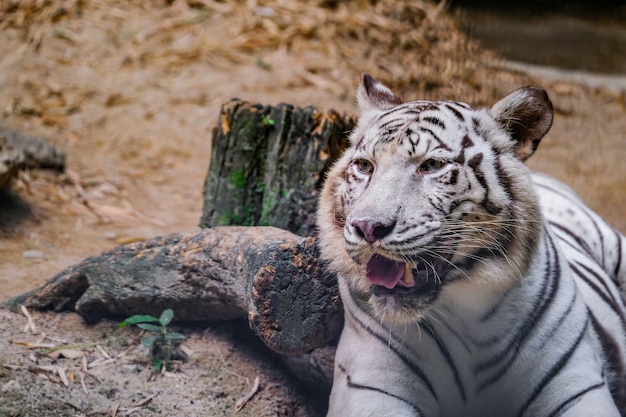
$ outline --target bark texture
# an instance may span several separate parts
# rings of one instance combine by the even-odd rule
[[[204,203],[201,226],[208,227],[231,225],[272,225],[306,237],[315,233],[315,213],[318,195],[327,170],[347,145],[347,135],[354,127],[356,120],[354,116],[339,113],[333,110],[322,111],[310,106],[302,108],[286,104],[267,106],[234,99],[222,106],[217,125],[213,136],[211,161],[203,192]]]

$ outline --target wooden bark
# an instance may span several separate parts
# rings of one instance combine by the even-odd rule
[[[322,111],[310,106],[302,108],[286,104],[267,106],[234,99],[222,106],[213,138],[211,161],[203,192],[204,202],[201,226],[206,227],[229,225],[271,225],[305,236],[314,234],[317,199],[326,171],[347,145],[347,134],[353,129],[356,119],[352,116],[331,111]]]
[[[124,317],[136,314],[159,315],[164,308],[173,308],[176,321],[203,321],[226,320],[247,316],[251,328],[272,350],[282,353],[302,353],[327,344],[336,338],[343,324],[342,309],[335,278],[322,268],[314,238],[299,237],[287,231],[271,227],[217,227],[189,234],[173,234],[119,247],[71,267],[52,278],[41,288],[13,299],[8,303],[14,307],[19,304],[38,309],[75,310],[89,322],[111,316]]]

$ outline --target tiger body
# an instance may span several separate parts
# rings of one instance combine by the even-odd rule
[[[523,163],[532,154],[552,123],[552,106],[543,90],[527,88],[515,91],[489,109],[475,110],[460,102],[403,102],[371,76],[363,75],[358,95],[362,113],[351,138],[351,145],[329,173],[321,196],[318,220],[321,253],[337,276],[345,311],[345,324],[336,355],[328,417],[507,416],[626,416],[626,310],[618,284],[626,282],[625,238],[587,208],[569,188],[545,175],[531,173]]]

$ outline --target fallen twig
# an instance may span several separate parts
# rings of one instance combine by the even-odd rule
[[[152,401],[158,394],[159,393],[156,393],[138,402],[135,406],[136,407],[143,407]]]
[[[88,391],[85,383],[84,374],[82,370],[78,371],[78,372],[82,389],[85,394],[88,394]]]
[[[237,401],[235,406],[237,411],[241,411],[245,406],[254,396],[259,390],[260,381],[258,375],[255,379],[252,387],[248,393]]]
[[[39,334],[39,332],[36,327],[34,321],[27,308],[23,305],[20,306],[22,312],[25,316],[27,319],[27,323],[22,331],[26,332],[24,333]]]

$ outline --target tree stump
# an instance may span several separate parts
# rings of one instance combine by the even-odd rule
[[[247,317],[251,328],[271,350],[281,353],[304,353],[327,344],[337,337],[343,324],[343,313],[335,277],[322,267],[315,239],[297,236],[287,231],[271,227],[217,227],[189,234],[174,234],[117,247],[69,268],[52,278],[41,288],[10,300],[8,306],[24,305],[29,308],[49,310],[75,310],[89,322],[112,316],[124,317],[136,314],[151,314],[157,316],[166,308],[173,308],[176,321],[213,321]]]
[[[310,106],[302,108],[283,103],[276,106],[267,106],[234,99],[222,106],[217,126],[214,130],[211,161],[203,192],[204,203],[201,226],[208,227],[231,225],[269,225],[281,228],[303,236],[313,235],[315,230],[315,216],[318,194],[324,179],[326,171],[347,145],[347,134],[355,127],[356,120],[354,116],[339,113],[333,110],[322,111]]]

